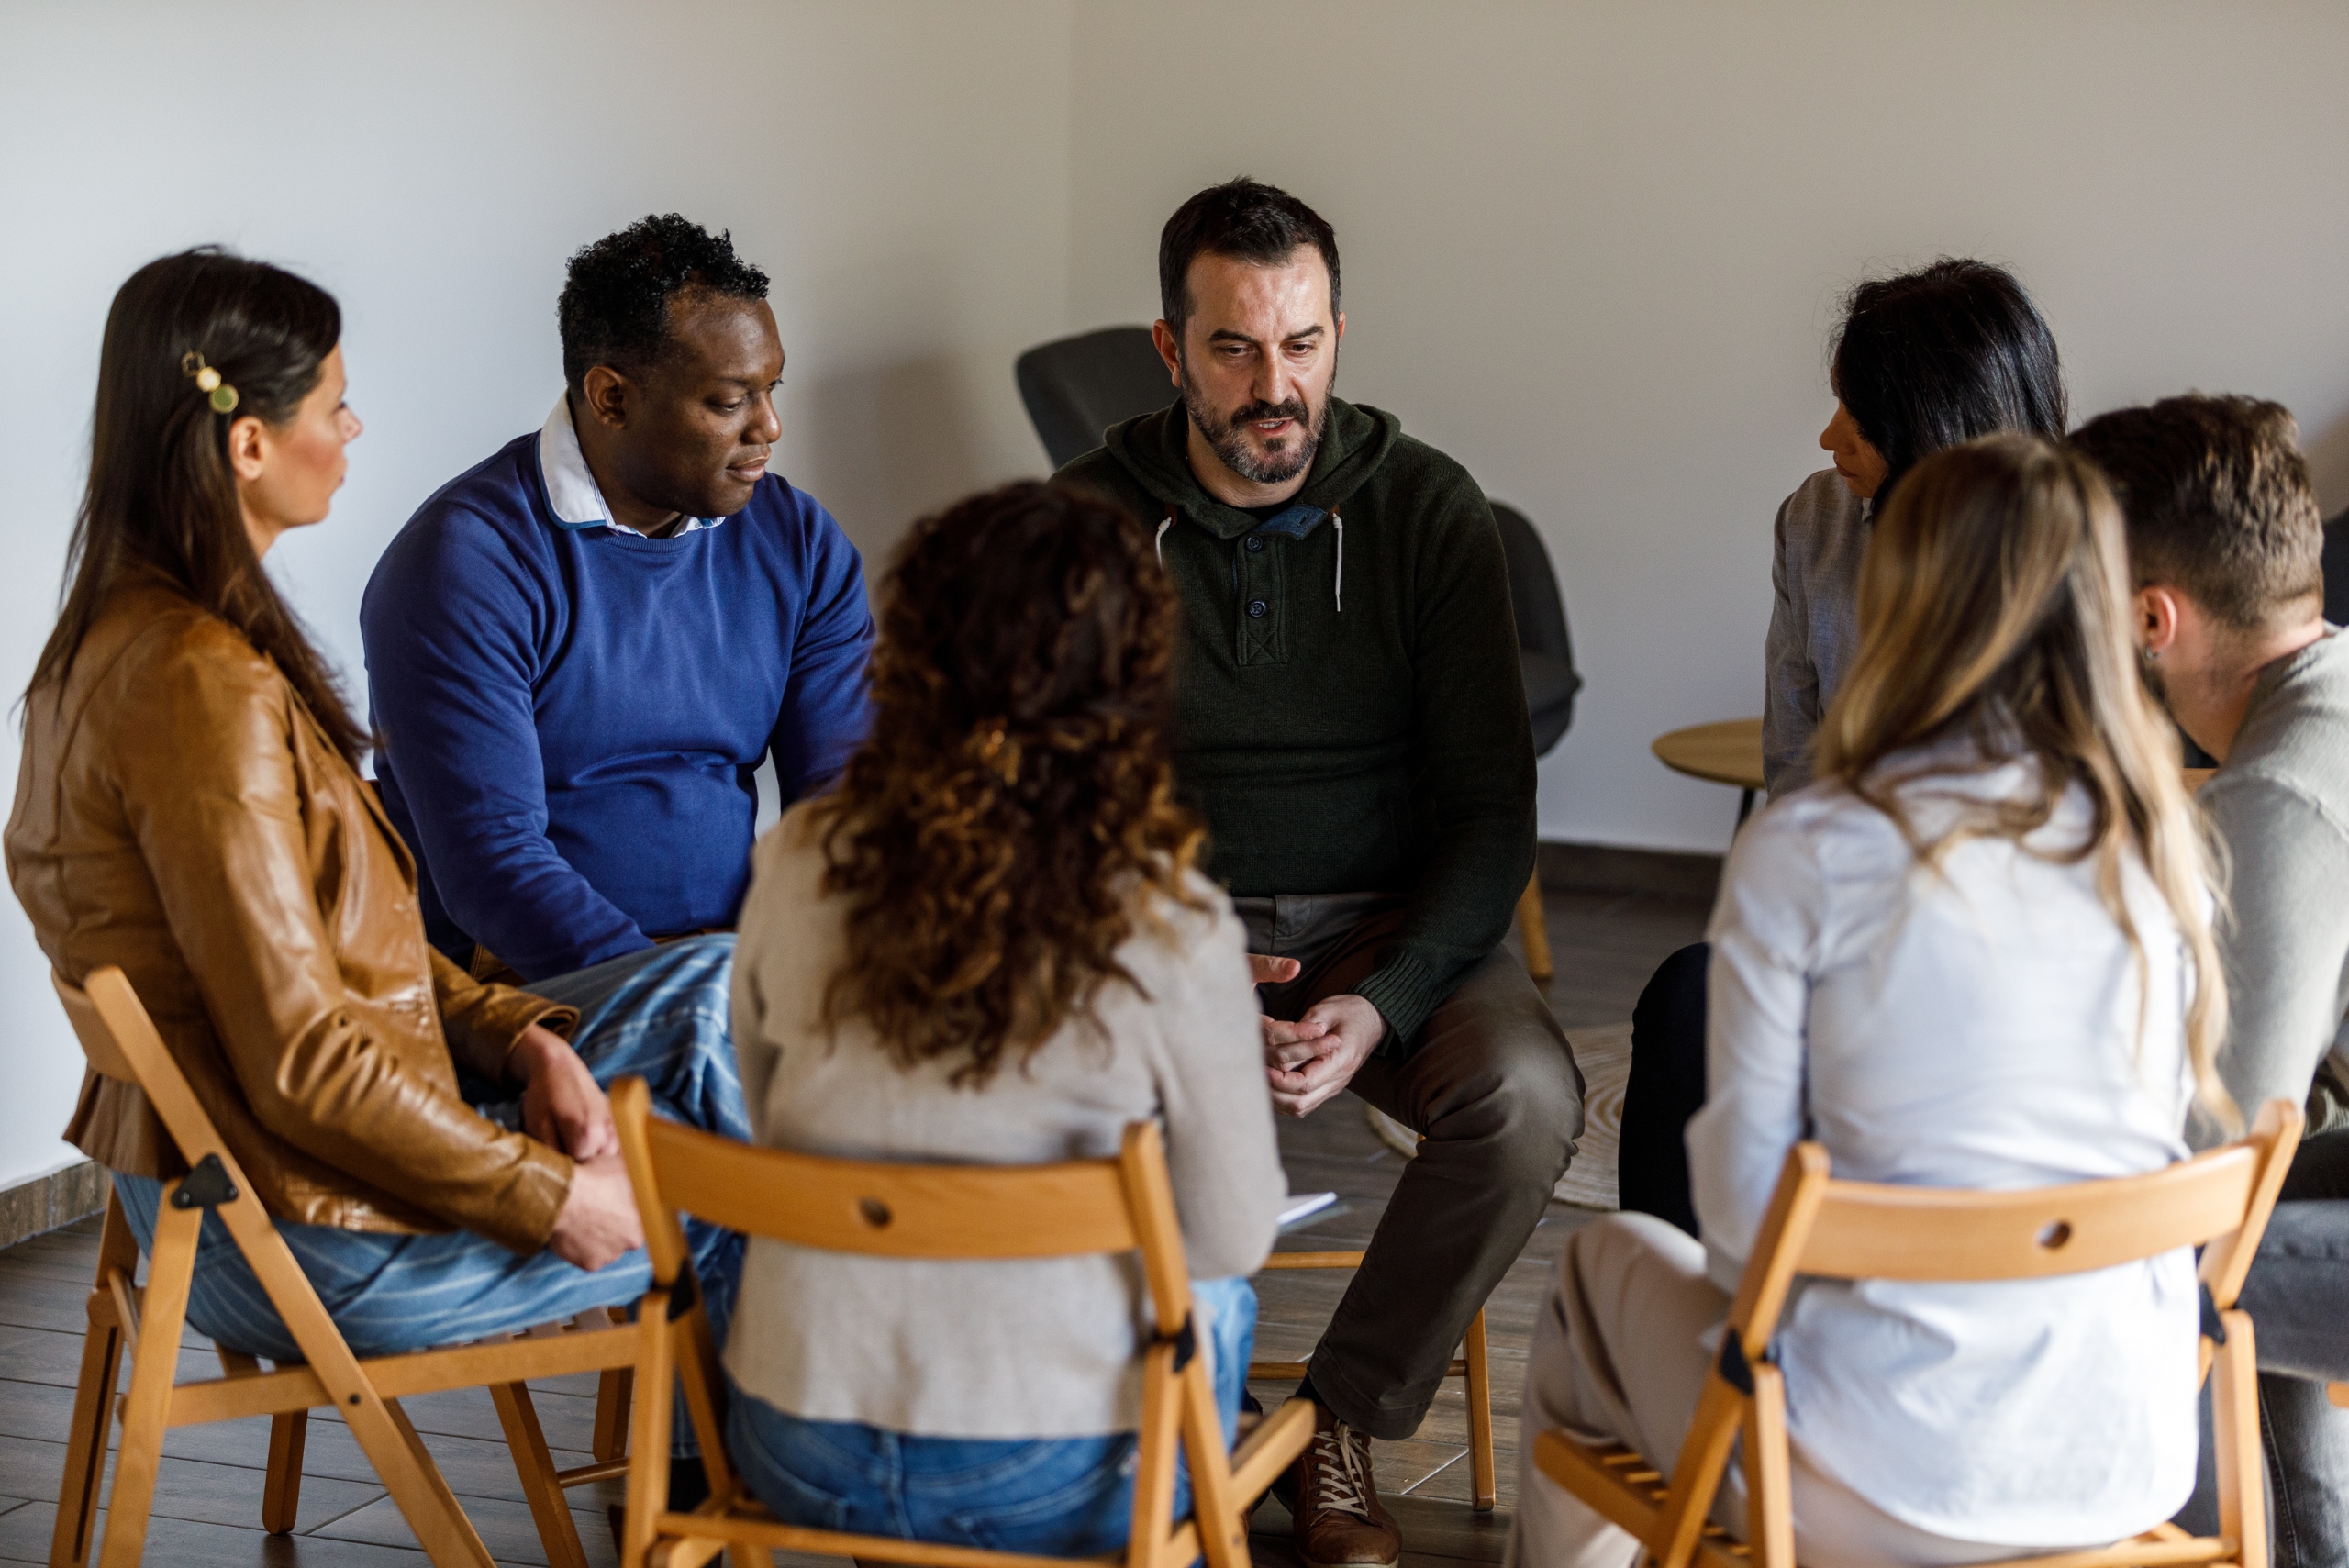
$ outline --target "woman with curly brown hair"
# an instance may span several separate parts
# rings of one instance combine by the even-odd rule
[[[1204,828],[1172,798],[1172,655],[1178,609],[1141,527],[1113,506],[1034,483],[978,495],[918,525],[891,577],[872,675],[875,728],[831,795],[800,805],[758,847],[738,948],[733,1022],[754,1140],[772,1146],[855,1158],[1011,1164],[1114,1154],[1128,1122],[1159,1118],[1228,1433],[1235,1421],[1255,1315],[1250,1274],[1268,1252],[1284,1192],[1242,929],[1223,894],[1194,868]],[[1130,1509],[1144,1303],[1130,1261],[1108,1256],[996,1263],[854,1258],[753,1239],[726,1360],[735,1384],[729,1444],[752,1491],[782,1518],[807,1525],[1037,1553],[1091,1554],[1123,1544]]]

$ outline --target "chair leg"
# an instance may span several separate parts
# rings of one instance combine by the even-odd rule
[[[626,1456],[633,1389],[633,1370],[627,1368],[605,1370],[600,1378],[592,1441],[592,1455],[599,1462],[607,1462]]]
[[[1787,1428],[1783,1375],[1774,1364],[1752,1368],[1755,1387],[1744,1413],[1743,1435],[1748,1496],[1748,1545],[1753,1568],[1797,1568],[1791,1519],[1790,1458]]]
[[[491,1392],[529,1506],[548,1557],[549,1568],[587,1568],[584,1550],[526,1384],[491,1385]]]
[[[50,1559],[52,1568],[83,1568],[89,1560],[97,1503],[114,1417],[115,1393],[127,1339],[126,1326],[120,1322],[111,1281],[118,1273],[126,1283],[135,1276],[139,1254],[118,1201],[110,1192],[103,1227],[94,1289],[87,1304],[88,1322]]]
[[[298,1512],[303,1458],[306,1435],[307,1411],[276,1413],[272,1418],[271,1440],[265,1476],[262,1515],[264,1531],[271,1534],[292,1533]],[[224,1373],[230,1377],[257,1375],[261,1370],[255,1357],[221,1346],[215,1347]]]
[[[176,1208],[168,1201],[178,1184],[168,1186],[158,1218],[130,1383],[121,1413],[124,1430],[99,1562],[103,1568],[136,1568],[142,1554],[171,1399],[203,1210]],[[101,1447],[95,1468],[103,1470],[104,1455]]]
[[[1490,1512],[1497,1507],[1497,1469],[1492,1422],[1488,1345],[1485,1311],[1480,1308],[1470,1325],[1465,1342],[1467,1410],[1475,1512]]]
[[[50,1559],[50,1568],[82,1568],[89,1560],[92,1532],[113,1419],[114,1395],[124,1341],[122,1330],[112,1322],[111,1300],[106,1301],[106,1321],[97,1321],[98,1297],[93,1296],[91,1323],[86,1334]]]
[[[262,1509],[264,1531],[273,1534],[286,1534],[294,1530],[298,1512],[308,1413],[305,1410],[280,1414],[273,1418]]]
[[[1524,948],[1527,971],[1530,977],[1544,984],[1553,978],[1553,971],[1538,868],[1517,904],[1517,918]]]
[[[676,1377],[672,1337],[665,1318],[665,1294],[655,1294],[640,1311],[638,1371],[643,1397],[633,1401],[624,1534],[621,1549],[622,1568],[643,1568],[656,1543],[656,1518],[667,1507],[668,1461]]]
[[[369,1456],[394,1501],[437,1568],[495,1568],[486,1548],[396,1398],[381,1398],[381,1406],[399,1442],[407,1450],[412,1469],[406,1473],[388,1468],[371,1452]],[[416,1489],[420,1475],[422,1495]]]
[[[2241,1543],[2238,1568],[2268,1568],[2268,1533],[2265,1494],[2266,1470],[2260,1438],[2254,1327],[2250,1316],[2237,1307],[2220,1314],[2226,1339],[2218,1349],[2209,1385],[2213,1413],[2215,1465],[2221,1533]]]

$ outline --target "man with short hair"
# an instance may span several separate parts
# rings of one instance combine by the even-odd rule
[[[2243,397],[2189,395],[2099,416],[2072,439],[2111,478],[2126,516],[2143,669],[2187,735],[2221,763],[2199,796],[2229,852],[2231,912],[2219,929],[2231,1003],[2230,1036],[2218,1067],[2245,1118],[2272,1097],[2308,1103],[2309,1125],[2241,1299],[2257,1324],[2261,1397],[2274,1482],[2280,1562],[2349,1563],[2349,1413],[2329,1405],[2325,1382],[2349,1378],[2349,1325],[2339,1285],[2349,1264],[2349,642],[2322,618],[2321,522],[2291,414],[2279,405]]]
[[[391,544],[369,582],[362,614],[384,805],[417,856],[427,931],[437,946],[482,974],[509,968],[526,981],[579,970],[676,935],[732,926],[747,884],[758,765],[772,756],[785,803],[836,776],[866,730],[863,671],[874,634],[858,554],[823,506],[766,469],[780,429],[770,398],[785,361],[763,273],[738,258],[730,242],[674,215],[649,217],[575,254],[558,308],[567,385],[540,430],[516,439],[427,500]]]
[[[1197,194],[1173,216],[1161,237],[1158,347],[1182,397],[1166,410],[1125,422],[1059,475],[1123,504],[1149,526],[1184,605],[1177,725],[1178,784],[1210,828],[1209,873],[1229,885],[1258,955],[1269,1084],[1281,1111],[1303,1117],[1347,1087],[1425,1136],[1308,1368],[1319,1428],[1295,1476],[1297,1532],[1305,1560],[1319,1568],[1395,1563],[1400,1539],[1372,1479],[1367,1438],[1406,1439],[1417,1429],[1468,1325],[1540,1219],[1582,1128],[1582,1082],[1564,1036],[1521,966],[1498,947],[1532,867],[1534,764],[1501,541],[1484,495],[1461,465],[1402,433],[1396,417],[1332,395],[1343,317],[1335,234],[1307,205],[1244,178]]]

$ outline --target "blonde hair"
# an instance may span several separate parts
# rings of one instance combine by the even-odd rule
[[[2092,832],[2064,862],[2095,861],[2099,897],[2123,931],[2142,979],[2149,973],[2143,940],[2121,895],[2125,857],[2138,856],[2176,920],[2195,983],[2185,1027],[2188,1053],[2202,1107],[2232,1131],[2242,1120],[2215,1068],[2227,1024],[2227,995],[2211,925],[2218,854],[2183,784],[2178,739],[2139,678],[2129,628],[2130,582],[2123,520],[2109,486],[2088,461],[2039,437],[2001,433],[1930,456],[1900,481],[1875,528],[1860,569],[1858,653],[1818,733],[1817,773],[1887,815],[1926,864],[1938,867],[1959,843],[1985,835],[2020,840],[2046,823],[2074,784],[2085,791],[2093,810]],[[1882,764],[1919,744],[1963,736],[1973,740],[1982,771],[2026,755],[2040,764],[2034,794],[1988,806],[1935,839],[1923,839],[1897,795],[1900,785],[1950,766],[1945,757],[1898,771]]]

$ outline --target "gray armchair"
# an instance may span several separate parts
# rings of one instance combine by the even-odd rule
[[[1024,352],[1016,362],[1016,379],[1025,406],[1054,470],[1101,445],[1103,433],[1110,425],[1167,406],[1176,395],[1147,327],[1112,327],[1044,344]]]

